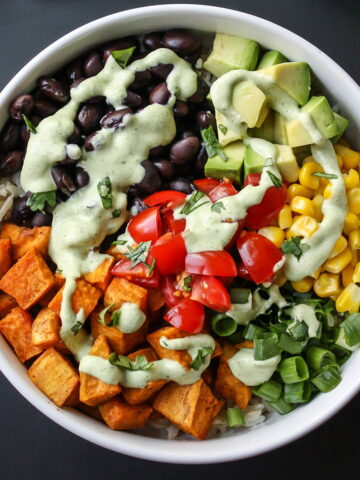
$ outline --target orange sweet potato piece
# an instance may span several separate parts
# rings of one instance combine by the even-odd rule
[[[145,426],[153,410],[149,405],[129,405],[121,397],[116,397],[99,406],[100,413],[103,419],[109,428],[116,430],[127,430],[141,428]]]
[[[37,346],[41,347],[43,349],[54,347],[63,353],[67,353],[68,350],[61,338],[60,333],[61,321],[59,315],[55,313],[49,308],[44,308],[37,315],[32,325],[32,343]]]
[[[119,309],[123,303],[127,302],[131,302],[137,304],[142,311],[145,312],[147,307],[147,290],[142,287],[132,283],[127,280],[123,278],[113,278],[113,279],[108,287],[105,292],[104,302],[105,306],[114,305],[113,310]]]
[[[87,415],[94,418],[99,421],[103,422],[103,420],[100,414],[99,409],[98,407],[94,407],[81,403],[80,402],[77,406],[78,409]]]
[[[123,388],[123,396],[128,403],[132,405],[136,405],[145,403],[151,399],[167,382],[166,380],[150,381],[145,388]],[[131,360],[135,360],[136,356],[145,356],[149,363],[157,360],[158,358],[155,352],[152,348],[144,348],[130,354],[128,356]]]
[[[114,257],[109,257],[102,262],[93,272],[88,273],[84,275],[84,279],[91,284],[99,289],[104,292],[107,288],[110,282],[111,278],[111,269],[115,259]]]
[[[7,315],[11,310],[17,306],[17,304],[14,298],[7,294],[2,292],[0,292],[0,319]]]
[[[50,399],[58,406],[61,407],[64,405],[71,406],[78,404],[79,400],[79,387],[80,383],[78,373],[66,357],[53,348],[49,348],[35,361],[28,371],[28,375],[35,385]]]
[[[211,390],[206,384],[203,379],[202,379],[191,385],[179,385],[173,382],[166,386],[155,398],[153,402],[153,407],[155,411],[159,412],[166,417],[180,429],[192,435],[198,439],[205,439],[212,424],[214,419],[220,410],[224,402],[217,399],[213,394]]]
[[[5,239],[0,239],[0,278],[4,276],[5,274],[10,268],[12,264],[12,247],[11,242],[9,238],[3,238]]]
[[[107,384],[96,378],[90,375],[80,372],[80,401],[90,406],[95,406],[106,401],[120,393],[121,389],[120,385],[113,385]],[[89,353],[89,355],[95,355],[107,359],[111,352],[106,336],[100,335],[96,340]]]
[[[48,245],[50,237],[51,227],[46,226],[30,228],[22,227],[9,223],[3,223],[0,235],[0,239],[9,238],[11,241],[13,249],[13,256],[14,260],[18,260],[30,250],[34,249],[43,256],[47,256],[48,252]]]
[[[32,326],[32,318],[30,314],[21,308],[15,308],[0,321],[0,331],[11,345],[21,362],[24,362],[33,357],[40,354],[43,350],[41,347],[33,345],[31,332]]]
[[[74,312],[78,312],[82,307],[85,313],[85,317],[88,317],[95,308],[102,293],[99,289],[93,286],[82,279],[78,279],[76,282],[77,286],[75,291],[72,297],[72,307]],[[63,287],[62,287],[51,301],[48,306],[51,310],[60,315],[61,308]]]
[[[30,250],[28,253],[21,257],[2,278],[0,281],[0,289],[14,297],[21,308],[25,309],[30,308],[36,304],[55,284],[54,276],[41,255],[34,250]]]
[[[162,293],[161,289],[157,289],[149,288],[148,291],[148,307],[150,312],[155,312],[161,309],[165,304],[165,299]]]

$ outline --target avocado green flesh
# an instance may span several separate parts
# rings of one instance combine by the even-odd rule
[[[282,63],[284,63],[288,61],[284,55],[277,51],[267,51],[263,56],[260,61],[257,67],[257,71],[258,70],[275,65]]]
[[[337,124],[332,110],[325,96],[314,96],[302,107],[302,111],[309,113],[312,119],[315,123],[317,127],[324,136],[326,138],[331,138],[335,136],[339,133],[339,128]]]
[[[334,116],[338,129],[338,133],[333,137],[331,139],[332,142],[335,143],[340,139],[345,131],[349,124],[349,121],[345,118],[338,114],[339,113],[334,112]]]
[[[247,175],[250,174],[261,173],[263,169],[265,161],[265,159],[251,148],[249,145],[246,149],[244,157],[244,179],[246,179]]]
[[[226,162],[218,155],[215,156],[208,159],[205,166],[205,175],[213,178],[220,179],[227,178],[239,184],[241,183],[242,169],[246,147],[242,142],[238,141],[230,144],[224,147],[223,151],[228,158]]]

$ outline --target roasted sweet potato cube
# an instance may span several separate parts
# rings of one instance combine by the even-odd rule
[[[93,407],[80,402],[77,406],[78,409],[87,415],[94,418],[99,421],[103,422],[103,420],[99,411],[99,408],[97,407]]]
[[[113,310],[120,308],[123,303],[127,302],[131,302],[137,304],[142,311],[145,312],[147,307],[147,290],[140,286],[134,284],[123,278],[113,278],[105,293],[104,302],[105,306],[114,305]]]
[[[100,414],[105,422],[111,429],[118,430],[127,430],[141,428],[145,426],[152,412],[152,408],[147,405],[129,405],[121,397],[116,397],[99,406]]]
[[[19,259],[2,278],[0,281],[0,289],[14,297],[21,308],[28,309],[35,305],[55,284],[54,276],[41,255],[33,249]]]
[[[61,321],[59,315],[55,313],[49,308],[44,308],[37,315],[32,325],[32,343],[37,346],[41,347],[43,349],[54,347],[58,350],[64,353],[68,353],[68,350],[61,338],[60,333]]]
[[[4,223],[0,233],[0,238],[9,238],[11,241],[13,249],[13,256],[14,260],[17,260],[31,250],[34,249],[43,256],[47,256],[48,252],[48,245],[50,237],[51,227],[46,226],[30,228],[22,227],[9,223]]]
[[[100,335],[105,335],[107,338],[111,347],[111,350],[119,354],[125,355],[135,348],[139,344],[145,340],[148,329],[148,321],[145,321],[143,325],[136,331],[132,333],[123,333],[116,327],[109,327],[100,323],[99,318],[99,314],[100,310],[96,310],[90,317],[91,325],[91,332],[94,338],[96,338]],[[106,323],[110,320],[110,314],[107,314],[105,318]]]
[[[161,289],[157,289],[149,288],[148,291],[148,308],[150,312],[156,312],[162,308],[165,304],[165,299],[162,293]]]
[[[3,238],[5,239],[0,239],[0,278],[4,276],[7,271],[9,270],[12,265],[12,247],[11,242],[9,238]]]
[[[111,269],[115,259],[114,257],[109,257],[104,260],[93,272],[88,273],[84,275],[84,279],[88,282],[94,286],[98,288],[103,292],[107,289],[111,279]]]
[[[149,401],[149,400],[168,382],[164,380],[150,381],[145,388],[123,388],[122,392],[123,396],[128,403],[132,405],[136,405],[145,403]],[[128,356],[131,360],[135,360],[136,356],[145,356],[149,363],[157,360],[158,358],[155,352],[152,348],[144,348],[130,354]]]
[[[0,322],[0,331],[11,345],[21,362],[24,362],[35,356],[40,354],[43,350],[41,347],[32,345],[32,318],[30,314],[24,310],[18,307],[11,310]]]
[[[93,286],[82,279],[78,279],[76,282],[77,286],[75,291],[72,297],[72,307],[74,312],[78,312],[82,307],[85,313],[85,317],[88,317],[95,308],[102,293],[99,289]],[[49,304],[48,306],[51,310],[60,315],[61,308],[63,287],[58,292]]]
[[[217,399],[213,394],[211,390],[206,384],[203,379],[202,379],[191,385],[179,385],[173,382],[163,388],[155,398],[153,402],[153,406],[154,410],[159,412],[166,417],[180,429],[191,434],[198,439],[205,439],[214,419],[220,410],[224,402]]]
[[[114,257],[116,261],[118,261],[126,258],[126,257],[123,253],[119,252],[117,247],[118,246],[114,245],[108,248],[105,253]]]
[[[17,306],[17,304],[14,298],[7,294],[2,292],[0,292],[0,319],[7,315],[11,310]]]
[[[80,401],[90,406],[96,406],[101,403],[102,403],[120,393],[121,389],[120,385],[113,385],[107,384],[96,378],[90,375],[80,372]],[[104,335],[100,335],[96,340],[89,353],[89,355],[95,355],[107,359],[111,352],[107,339]]]
[[[59,407],[64,405],[71,406],[78,404],[79,400],[79,387],[80,383],[78,373],[68,360],[54,348],[49,348],[33,363],[28,372],[29,377],[40,390]]]

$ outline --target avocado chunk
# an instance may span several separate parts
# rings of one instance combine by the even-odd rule
[[[280,53],[280,52],[276,51],[272,50],[274,51],[267,51],[262,57],[257,67],[257,71],[258,70],[275,65],[286,62],[288,61],[285,56]]]
[[[286,62],[262,69],[261,72],[272,77],[278,86],[290,96],[296,100],[299,105],[305,105],[308,100],[311,86],[311,82],[310,69],[308,64],[304,62]]]
[[[338,127],[338,133],[333,137],[331,139],[332,142],[335,143],[339,140],[345,131],[349,124],[349,121],[345,118],[338,114],[339,113],[334,112],[334,115],[335,121]]]
[[[286,122],[286,131],[288,142],[289,147],[296,147],[313,144],[314,142],[312,138],[300,121],[301,120],[296,119],[291,121]]]
[[[288,142],[286,128],[286,122],[283,116],[276,112],[275,111],[274,118],[274,141],[278,144],[288,145]]]
[[[283,179],[290,183],[297,182],[299,175],[299,167],[295,156],[293,152],[292,148],[286,145],[275,145],[278,155],[276,161],[276,165],[280,172]]]
[[[259,121],[259,117],[264,118],[264,113],[266,113],[267,105],[267,96],[252,82],[246,80],[235,85],[232,95],[232,102],[233,108],[237,111],[249,128],[255,127]]]
[[[265,159],[255,151],[250,147],[252,146],[247,146],[246,149],[244,157],[244,180],[245,180],[248,174],[261,173],[265,163]]]
[[[205,165],[205,176],[219,179],[228,178],[239,184],[241,183],[241,176],[242,168],[246,146],[240,141],[236,141],[225,146],[223,149],[228,158],[225,162],[218,154],[208,159]]]
[[[274,142],[274,113],[271,109],[260,127],[257,127],[251,130],[251,136],[257,138],[261,138],[270,142]]]
[[[231,129],[231,127],[225,116],[216,110],[215,115],[217,126],[218,139],[221,146],[225,146],[234,141],[239,140],[242,138],[240,134]]]
[[[217,33],[215,37],[212,50],[208,58],[204,63],[204,68],[217,77],[235,69],[254,70],[257,64],[260,48],[258,43],[253,40],[246,39],[236,36],[219,33]]]
[[[300,109],[304,112],[308,113],[315,124],[325,138],[331,138],[338,134],[339,128],[337,124],[335,119],[334,114],[328,101],[325,96],[314,96]]]

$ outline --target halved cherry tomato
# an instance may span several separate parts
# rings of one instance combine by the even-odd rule
[[[214,202],[224,197],[231,196],[237,194],[238,192],[233,185],[229,182],[221,182],[221,183],[208,193],[208,195],[211,201]]]
[[[187,254],[184,240],[181,234],[178,234],[174,236],[169,232],[160,237],[152,247],[150,251],[152,255],[156,260],[156,264],[161,274],[166,275],[179,273],[184,270],[186,253]]]
[[[150,267],[141,263],[134,266],[133,262],[126,258],[119,261],[112,267],[111,274],[114,276],[121,278],[125,278],[130,281],[145,287],[158,288],[160,281],[160,274],[156,267],[153,270],[149,275]],[[152,263],[153,259],[149,253],[146,262],[150,266]]]
[[[177,191],[169,190],[162,191],[156,192],[145,198],[143,201],[148,207],[157,206],[165,207],[172,209],[184,203],[186,196],[185,194]]]
[[[241,262],[240,262],[237,267],[237,275],[242,278],[249,281],[252,281],[252,279],[244,264]]]
[[[173,213],[170,209],[162,214],[165,223],[170,232],[174,235],[175,235],[184,231],[186,225],[186,221],[185,219],[181,219],[175,220],[173,214]]]
[[[165,299],[166,304],[170,307],[176,305],[182,298],[181,296],[177,296],[176,297],[175,292],[177,292],[174,285],[175,283],[175,276],[163,276],[161,282],[161,290],[163,295]]]
[[[259,173],[251,173],[253,174],[248,174],[245,179],[244,186],[251,185],[255,186],[259,185],[261,177],[261,174]]]
[[[228,311],[231,307],[231,299],[229,293],[220,280],[212,276],[197,276],[194,281],[192,289],[191,298],[214,310],[222,312]]]
[[[224,251],[207,251],[203,252],[187,254],[185,261],[185,271],[189,273],[195,274],[232,277],[236,276],[236,265],[234,260],[228,252]]]
[[[202,331],[204,323],[205,313],[204,308],[202,304],[189,298],[185,298],[179,302],[168,311],[164,317],[164,319],[174,326],[186,332],[191,333],[198,333]]]
[[[258,284],[268,281],[273,274],[274,267],[283,257],[281,250],[275,246],[272,242],[265,237],[257,233],[249,232],[239,237],[237,241],[237,245],[241,259],[247,271],[250,275],[253,281]]]
[[[194,184],[197,189],[202,192],[206,194],[209,194],[209,192],[219,185],[220,185],[221,181],[216,179],[208,178],[204,178],[200,179],[197,179],[193,181]]]
[[[162,233],[162,223],[160,215],[160,207],[153,207],[142,211],[132,218],[128,224],[128,230],[132,238],[138,243],[148,241],[154,241],[158,239]]]

